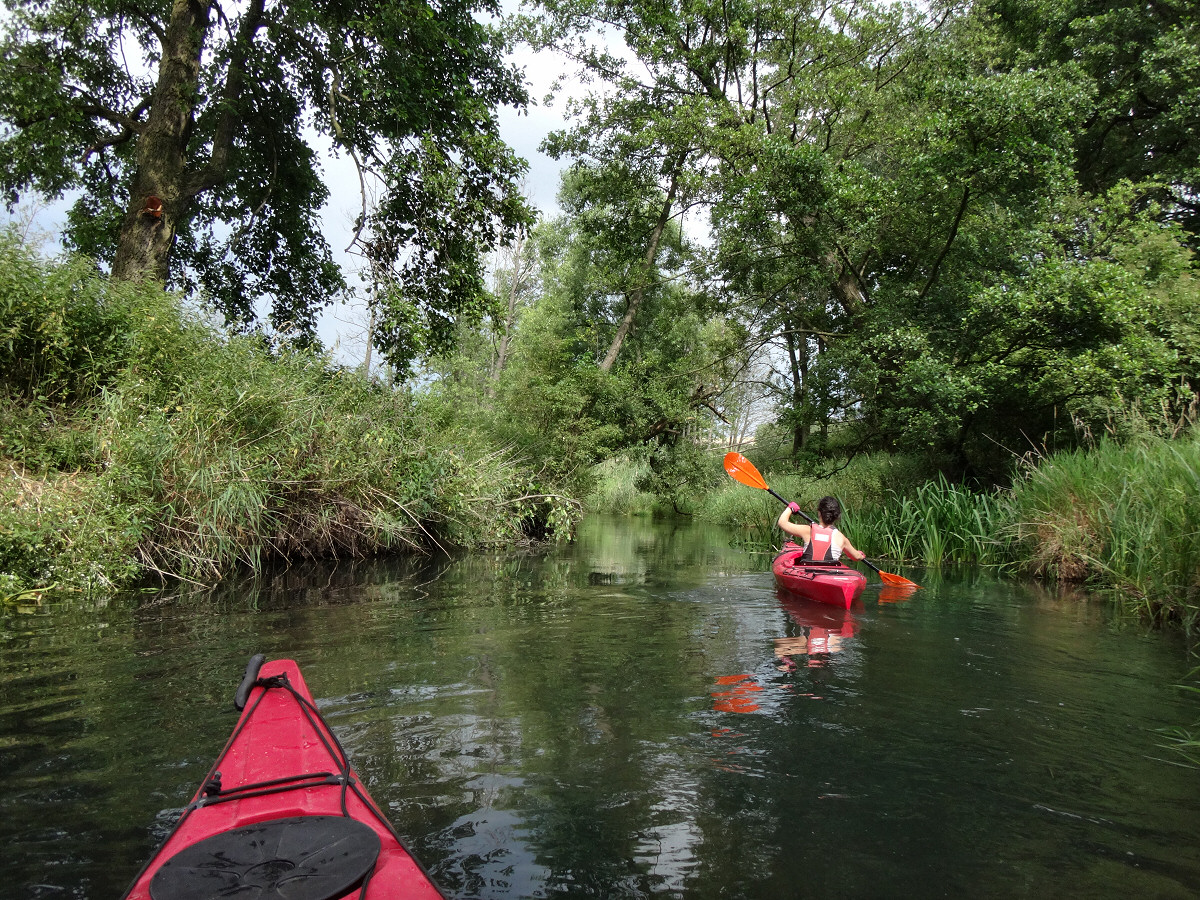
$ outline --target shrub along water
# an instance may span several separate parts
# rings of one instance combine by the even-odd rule
[[[112,284],[79,261],[47,262],[35,259],[10,240],[0,242],[0,319],[6,322],[0,343],[0,404],[6,414],[0,427],[0,596],[49,587],[110,590],[151,572],[209,584],[239,562],[257,566],[270,556],[300,557],[360,555],[389,550],[520,539],[527,533],[552,534],[569,530],[579,505],[546,489],[510,454],[458,448],[424,426],[407,394],[377,386],[313,353],[272,347],[259,337],[233,337],[180,310],[176,299],[154,288]]]
[[[1068,580],[1084,580],[1117,588],[1126,602],[1150,617],[1180,620],[1192,627],[1200,616],[1200,434],[1194,427],[1175,439],[1151,435],[1138,436],[1121,445],[1107,438],[1091,449],[1056,454],[1031,465],[1014,486],[1007,516],[1006,532],[1014,542],[1015,558],[1029,571]]]

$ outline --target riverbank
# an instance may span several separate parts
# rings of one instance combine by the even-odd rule
[[[342,558],[461,545],[501,544],[568,534],[584,508],[566,489],[544,481],[524,460],[462,421],[457,405],[413,390],[375,384],[306,349],[227,333],[158,289],[111,283],[84,260],[47,261],[0,240],[0,598],[53,590],[110,591],[151,578],[210,584],[242,564],[257,569],[268,559]],[[1006,490],[980,491],[946,481],[925,458],[896,454],[858,455],[825,479],[783,468],[774,452],[755,460],[777,490],[811,508],[827,492],[843,500],[845,529],[875,557],[897,563],[985,565],[1118,592],[1122,603],[1148,620],[1180,622],[1190,630],[1200,623],[1200,441],[1192,418],[1154,425],[1132,418],[1121,434],[1069,452],[1025,458]],[[666,508],[676,511],[681,496],[698,519],[744,528],[748,541],[767,548],[775,538],[776,501],[725,477],[714,452],[708,482],[677,489]],[[641,488],[654,483],[647,465],[621,457],[607,460],[593,471],[590,510],[636,515],[665,502]]]
[[[0,243],[0,294],[5,322],[0,349],[0,486],[0,597],[12,597],[52,590],[105,592],[153,578],[209,584],[242,563],[257,567],[268,558],[342,557],[549,536],[570,529],[580,506],[543,483],[514,456],[466,441],[410,392],[381,387],[315,353],[220,330],[161,290],[111,283],[82,260],[47,262],[10,243]]]
[[[919,481],[910,461],[889,457],[859,458],[833,477],[815,480],[793,473],[774,476],[769,466],[763,469],[775,490],[812,508],[824,493],[840,497],[846,510],[842,528],[874,556],[895,562],[934,566],[957,564],[980,565],[1111,592],[1126,609],[1152,621],[1180,623],[1190,631],[1200,625],[1200,435],[1193,422],[1178,430],[1143,429],[1119,441],[1108,437],[1089,447],[1021,459],[1011,487],[982,492],[945,480]],[[749,539],[767,547],[774,538],[773,525],[779,505],[771,498],[732,482],[720,485],[695,511],[703,518],[746,527]]]

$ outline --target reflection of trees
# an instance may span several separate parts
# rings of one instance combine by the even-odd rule
[[[405,708],[403,717],[387,711],[364,756],[383,768],[393,801],[416,802],[420,812],[405,818],[435,836],[427,845],[442,858],[454,847],[459,860],[434,869],[450,890],[471,890],[515,863],[545,867],[553,879],[599,892],[630,878],[643,882],[654,867],[641,844],[664,817],[677,822],[679,811],[663,794],[671,759],[661,749],[688,729],[686,701],[706,677],[702,660],[689,652],[699,607],[588,589],[588,567],[526,558],[491,566],[488,576],[469,579],[479,589],[470,602],[443,607],[445,629],[397,630],[394,657],[430,662],[398,665],[396,693],[388,704]],[[502,852],[463,859],[462,845],[484,845],[488,839],[470,832],[472,820],[488,819],[488,809],[516,807],[520,812],[519,833],[512,832]],[[437,685],[422,697],[400,684]],[[519,778],[522,794],[515,800],[505,787]],[[482,564],[477,559],[464,567],[478,577]],[[449,592],[460,590],[449,575],[443,586]],[[407,652],[405,645],[418,641],[427,645]]]
[[[704,604],[672,602],[644,586],[658,580],[685,588],[711,578],[712,565],[727,569],[746,564],[721,531],[622,520],[621,527],[584,527],[576,545],[547,555],[506,556],[468,555],[452,562],[417,610],[391,609],[394,619],[380,665],[385,672],[369,710],[355,713],[348,744],[371,788],[402,814],[406,836],[443,885],[454,894],[487,896],[489,887],[508,883],[516,896],[524,889],[559,889],[605,896],[624,883],[632,894],[646,894],[668,882],[678,885],[704,837],[690,820],[703,775],[678,765],[679,736],[696,734],[695,714],[707,710],[712,663],[696,640],[714,626],[726,633],[761,634],[762,623],[709,622],[715,611]]]

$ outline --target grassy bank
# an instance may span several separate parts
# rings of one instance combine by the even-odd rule
[[[1005,533],[1013,541],[1013,559],[1025,570],[1065,580],[1083,581],[1117,589],[1125,602],[1149,617],[1175,619],[1194,627],[1200,615],[1200,434],[1193,428],[1175,440],[1145,435],[1121,445],[1107,439],[1091,450],[1059,454],[1040,461],[1020,478],[1005,509]]]
[[[767,462],[761,468],[773,488],[811,512],[825,493],[840,497],[846,512],[841,526],[858,545],[879,558],[922,565],[966,564],[996,566],[1011,571],[1109,590],[1128,608],[1148,618],[1182,622],[1190,629],[1200,624],[1200,434],[1194,426],[1174,437],[1145,431],[1120,441],[1106,439],[1091,447],[1027,461],[1009,490],[982,492],[925,475],[917,461],[885,456],[857,459],[837,474],[817,480],[800,474],[775,474]],[[780,504],[768,495],[714,474],[714,488],[700,508],[704,518],[744,528],[748,543],[766,548],[780,537],[774,526]]]
[[[82,261],[48,262],[33,257],[9,239],[0,246],[0,446],[0,596],[47,589],[111,590],[151,574],[209,584],[238,564],[258,565],[270,557],[344,556],[488,541],[502,542],[569,528],[578,506],[542,485],[510,455],[451,444],[442,432],[428,429],[411,396],[374,385],[312,353],[267,345],[261,338],[230,336],[181,309],[175,299],[158,290],[111,284]]]

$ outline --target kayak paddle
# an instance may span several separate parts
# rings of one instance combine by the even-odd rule
[[[787,506],[788,501],[771,489],[753,464],[738,452],[729,452],[724,458],[724,467],[727,473],[737,481],[751,487],[766,491]],[[877,573],[883,582],[890,585],[920,587],[915,582],[897,575],[883,571],[864,557],[861,561]],[[801,511],[800,515],[811,525],[816,521]]]

